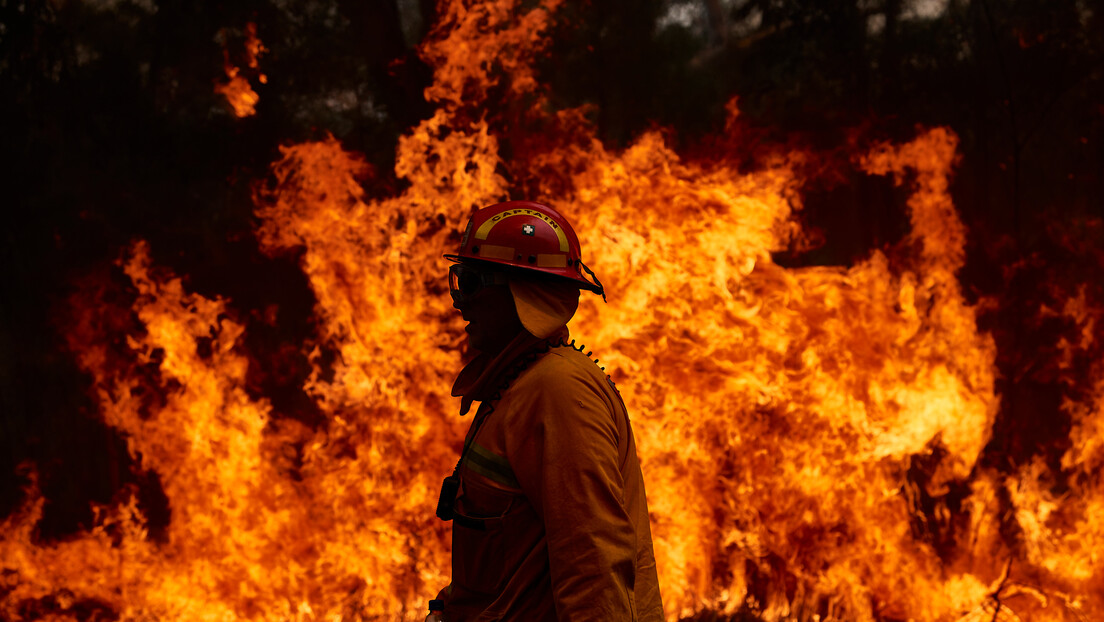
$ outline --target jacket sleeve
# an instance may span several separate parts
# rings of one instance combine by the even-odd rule
[[[553,594],[558,620],[572,622],[622,620],[636,620],[633,595],[635,575],[636,536],[624,503],[624,483],[619,466],[621,462],[618,426],[608,403],[587,378],[568,374],[544,374],[520,388],[518,399],[523,402],[507,448],[517,481],[545,524]]]

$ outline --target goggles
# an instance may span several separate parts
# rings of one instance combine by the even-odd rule
[[[459,303],[471,298],[477,294],[485,287],[498,284],[508,284],[506,276],[499,272],[486,272],[461,264],[452,264],[449,269],[449,278],[450,292],[454,302]]]

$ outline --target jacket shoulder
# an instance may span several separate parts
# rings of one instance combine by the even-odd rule
[[[509,389],[510,393],[549,393],[567,396],[582,391],[606,394],[613,388],[607,381],[607,377],[597,364],[583,353],[570,346],[554,347],[532,362],[517,378]]]

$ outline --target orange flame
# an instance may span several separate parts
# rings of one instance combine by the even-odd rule
[[[469,209],[506,198],[513,187],[501,170],[568,214],[612,296],[607,306],[588,299],[581,306],[572,330],[598,351],[627,399],[644,465],[663,595],[671,621],[710,611],[775,620],[1074,620],[1104,616],[1104,489],[1097,475],[1104,458],[1104,366],[1096,365],[1092,395],[1065,405],[1074,422],[1062,467],[1074,475],[1070,494],[1055,496],[1044,464],[1029,464],[1012,480],[978,464],[996,417],[995,344],[977,327],[978,308],[965,302],[956,274],[963,267],[966,232],[947,191],[957,151],[953,133],[930,129],[904,145],[879,144],[855,156],[855,165],[868,175],[889,175],[908,190],[911,234],[891,256],[877,250],[853,267],[783,268],[770,257],[800,233],[792,213],[801,207],[802,153],[773,156],[748,173],[725,156],[681,158],[656,131],[644,134],[623,151],[602,146],[579,110],[545,112],[531,65],[558,1],[522,13],[516,0],[474,4],[457,0],[445,3],[435,38],[422,50],[438,71],[428,94],[441,108],[399,141],[395,172],[410,185],[398,196],[369,201],[361,183],[368,165],[332,138],[283,148],[270,186],[257,189],[258,241],[269,254],[296,248],[316,299],[317,340],[305,346],[315,368],[305,387],[327,421],[316,430],[294,422],[244,390],[248,361],[233,303],[188,292],[181,279],[152,266],[146,244],[135,244],[121,265],[136,295],[132,308],[140,327],[126,334],[126,364],[115,362],[105,345],[119,334],[89,319],[109,303],[80,301],[73,348],[92,380],[106,422],[122,433],[142,468],[159,474],[173,514],[163,541],[153,541],[135,496],[99,509],[96,527],[67,543],[35,543],[32,534],[44,501],[32,482],[25,506],[3,523],[0,556],[10,589],[0,599],[0,616],[18,620],[27,603],[54,596],[65,613],[75,599],[101,602],[125,619],[419,620],[426,600],[448,581],[448,528],[432,516],[438,483],[455,460],[464,428],[447,389],[461,361],[462,330],[445,292],[443,253],[454,248]],[[516,118],[547,129],[503,160],[494,118],[471,114],[490,83],[504,81],[510,102],[537,100]],[[1065,344],[1071,355],[1088,350],[1104,312],[1083,295],[1059,310],[1084,328],[1082,342]],[[139,393],[138,366],[153,367],[160,402],[150,410]],[[1000,496],[1010,496],[1019,540],[1010,544],[1003,533]],[[950,552],[937,546],[923,529],[951,533]],[[967,491],[953,512],[946,500],[951,487]],[[728,139],[740,141],[734,102]]]
[[[224,48],[224,70],[226,74],[226,81],[215,84],[215,92],[224,96],[236,116],[240,118],[255,115],[255,107],[259,100],[259,96],[253,89],[248,79],[240,74],[242,70],[231,62],[228,50]],[[244,56],[246,67],[254,73],[261,84],[267,83],[267,78],[265,74],[259,72],[259,56],[267,50],[262,44],[256,34],[256,24],[248,23],[246,27],[246,39],[244,47]]]

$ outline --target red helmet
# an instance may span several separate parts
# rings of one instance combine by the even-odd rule
[[[604,295],[604,289],[592,271],[581,262],[580,242],[567,219],[549,206],[529,201],[510,201],[482,208],[473,213],[468,222],[457,254],[444,256],[455,262],[485,262],[567,279],[576,283],[581,288]],[[594,283],[583,276],[583,270],[593,278]]]

